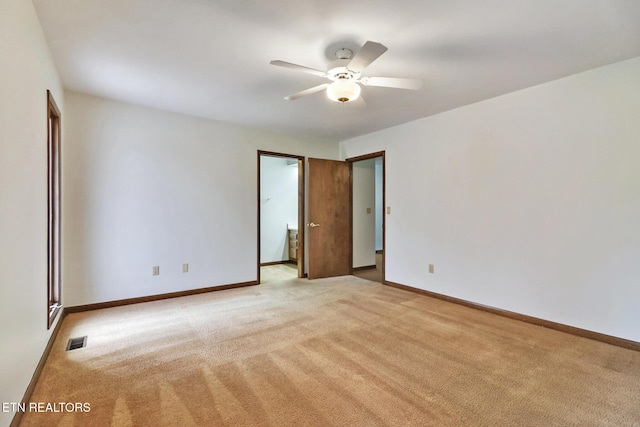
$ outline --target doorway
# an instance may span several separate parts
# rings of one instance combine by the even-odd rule
[[[304,277],[304,157],[287,154],[262,151],[258,151],[258,222],[257,279],[258,283],[265,283],[271,281],[283,280]]]
[[[352,171],[351,187],[352,235],[352,274],[365,279],[382,283],[384,282],[384,211],[384,152],[380,152],[347,160],[351,163]]]

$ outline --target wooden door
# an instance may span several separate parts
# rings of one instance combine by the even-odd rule
[[[309,158],[309,223],[307,229],[308,251],[308,275],[309,279],[347,275],[351,273],[351,241],[350,164],[346,162]]]

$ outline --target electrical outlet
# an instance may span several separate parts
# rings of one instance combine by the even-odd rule
[[[159,266],[153,266],[153,273],[154,277],[155,275],[159,275]]]
[[[434,269],[434,264],[429,264],[429,273],[434,273],[435,267]]]
[[[189,270],[189,264],[187,263],[183,263],[182,266],[182,271],[183,273],[187,273]]]

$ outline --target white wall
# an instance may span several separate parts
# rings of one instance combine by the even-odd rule
[[[369,159],[361,161],[354,162],[352,170],[353,196],[353,268],[368,266],[376,265],[375,250],[376,225],[375,222],[375,159]],[[367,214],[367,209],[371,210]]]
[[[640,57],[594,70],[344,142],[341,151],[345,158],[386,149],[387,204],[393,210],[387,217],[386,276],[387,280],[471,301],[640,342],[640,84]],[[428,263],[435,263],[435,274],[428,274]]]
[[[338,144],[324,140],[306,139],[140,107],[67,91],[64,164],[65,172],[63,202],[64,209],[64,295],[67,305],[79,305],[257,280],[257,149],[335,159],[339,154]],[[160,265],[160,276],[152,276],[152,268]],[[189,273],[181,273],[182,263],[189,263]]]
[[[288,233],[288,224],[297,229],[298,221],[298,173],[297,160],[280,157],[261,156],[260,172],[261,176],[261,208],[260,217],[261,225],[260,229],[261,237],[260,247],[262,263],[289,260]]]
[[[0,322],[0,402],[19,402],[23,396],[52,331],[47,329],[47,105],[46,89],[51,90],[61,111],[64,125],[63,95],[58,75],[31,1],[21,0],[5,0],[0,3]],[[0,426],[9,425],[14,414],[0,412]]]

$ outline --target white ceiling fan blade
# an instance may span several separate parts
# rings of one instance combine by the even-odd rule
[[[387,51],[387,47],[377,42],[367,41],[347,66],[347,68],[355,72],[361,72],[374,61],[384,53]]]
[[[296,93],[285,97],[284,99],[289,100],[294,100],[307,95],[313,94],[317,92],[319,92],[327,88],[330,85],[327,83],[325,83]]]
[[[423,85],[423,79],[394,78],[390,77],[364,77],[360,79],[361,83],[366,86],[372,86],[385,87],[405,89],[415,90],[420,89]]]
[[[327,75],[326,72],[308,67],[303,66],[283,61],[277,60],[272,60],[270,64],[304,72],[316,75],[321,77],[325,77]]]

